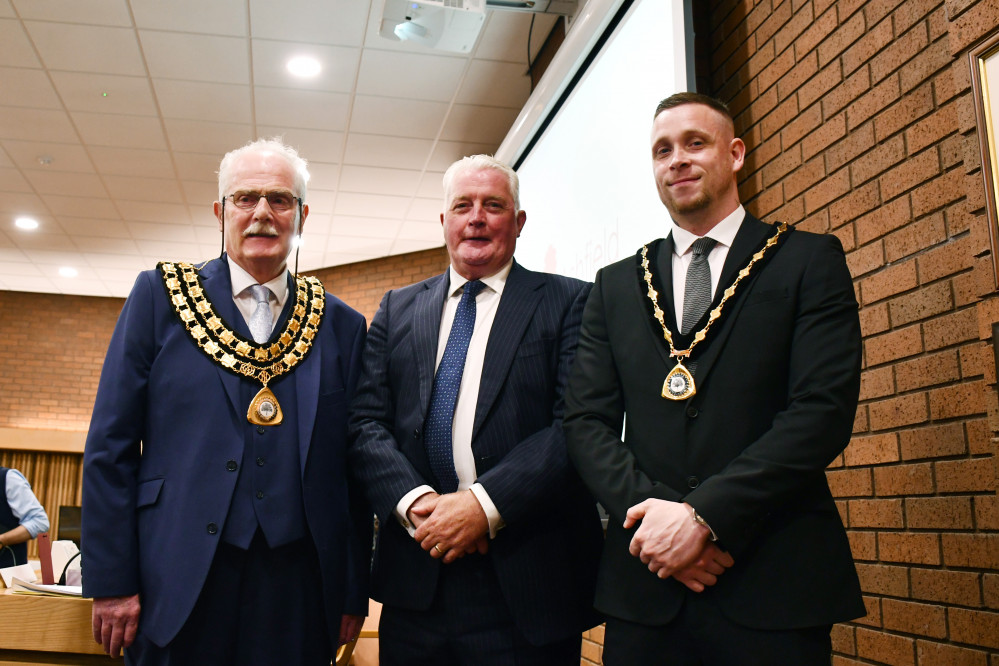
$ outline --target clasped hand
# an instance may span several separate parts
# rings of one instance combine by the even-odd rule
[[[484,555],[488,550],[488,521],[484,511],[473,493],[469,490],[442,495],[427,493],[418,498],[407,512],[410,521],[417,528],[413,538],[434,558],[449,564],[464,555],[476,552]]]
[[[691,507],[687,504],[656,499],[648,499],[628,509],[623,527],[628,529],[641,522],[630,543],[629,552],[646,564],[651,572],[663,579],[671,576],[693,591],[702,592],[706,586],[714,585],[721,574],[734,564],[733,557],[709,541],[710,531],[692,519]]]

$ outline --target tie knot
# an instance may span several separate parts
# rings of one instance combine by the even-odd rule
[[[255,284],[250,287],[252,293],[254,298],[257,303],[269,303],[270,290],[266,286]]]
[[[485,286],[484,282],[477,280],[467,282],[464,286],[463,299],[467,294],[468,298],[475,299]]]
[[[698,239],[691,245],[694,256],[707,255],[710,251],[716,245],[717,241],[711,238],[705,236]]]

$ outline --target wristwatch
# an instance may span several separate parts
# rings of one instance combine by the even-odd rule
[[[710,540],[715,543],[718,539],[716,535],[713,530],[704,518],[697,513],[696,509],[691,506],[691,515],[694,522],[708,529],[710,533]]]

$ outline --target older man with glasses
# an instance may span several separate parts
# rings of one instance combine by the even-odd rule
[[[305,202],[308,173],[305,160],[278,140],[259,140],[227,154],[219,168],[219,200],[213,204],[223,238],[223,256],[199,265],[168,261],[140,274],[119,318],[105,361],[84,456],[83,523],[84,594],[94,598],[93,637],[114,657],[124,648],[127,664],[329,664],[336,645],[355,638],[366,610],[371,514],[348,488],[345,470],[347,404],[355,386],[366,328],[364,318],[325,290],[319,280],[290,274],[286,260],[310,210]]]

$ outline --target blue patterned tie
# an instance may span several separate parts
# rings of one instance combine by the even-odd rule
[[[470,281],[465,284],[463,293],[458,305],[443,355],[434,380],[430,406],[424,429],[425,433],[425,444],[431,468],[437,478],[442,493],[456,492],[458,485],[458,479],[454,466],[452,442],[452,424],[467,352],[474,327],[476,314],[476,297],[485,285],[479,281]]]
[[[255,342],[259,344],[267,342],[270,337],[273,326],[273,316],[269,304],[270,291],[267,287],[257,284],[250,286],[253,296],[257,302],[257,306],[248,323],[249,328]]]

